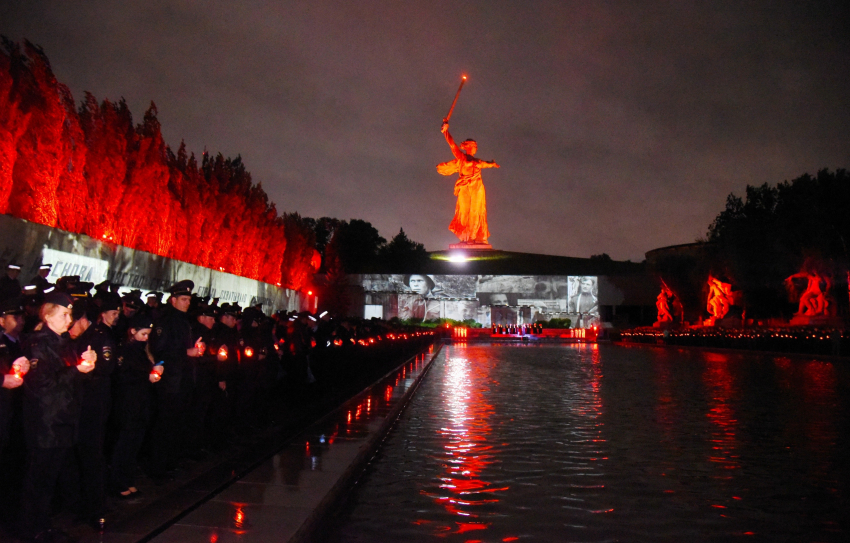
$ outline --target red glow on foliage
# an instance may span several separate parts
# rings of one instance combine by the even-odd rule
[[[240,158],[204,155],[200,164],[182,143],[175,154],[164,142],[154,104],[135,127],[126,102],[98,101],[88,93],[78,110],[68,88],[56,81],[44,53],[27,43],[22,47],[12,44],[0,52],[0,212],[123,246],[273,284],[300,290],[312,274],[315,253],[312,229],[296,214],[279,215],[260,185],[253,183]]]

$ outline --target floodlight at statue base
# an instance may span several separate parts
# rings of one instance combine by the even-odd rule
[[[462,243],[450,244],[448,249],[455,249],[478,250],[491,250],[493,249],[492,245],[487,243],[465,242],[460,242]]]

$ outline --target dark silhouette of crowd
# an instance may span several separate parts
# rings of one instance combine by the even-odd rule
[[[75,515],[77,520],[103,530],[113,501],[134,499],[139,493],[135,477],[142,473],[161,486],[172,480],[181,460],[202,458],[273,422],[274,413],[268,408],[284,382],[289,393],[303,393],[331,371],[342,374],[357,370],[352,364],[330,364],[329,359],[353,359],[347,355],[381,340],[409,338],[407,333],[394,334],[387,323],[378,320],[332,319],[330,315],[280,311],[266,316],[261,306],[243,307],[193,295],[193,282],[182,280],[169,287],[165,302],[160,292],[119,294],[119,285],[83,283],[76,277],[63,277],[53,286],[42,272],[24,288],[18,281],[19,267],[10,263],[0,285],[0,372],[3,376],[0,409],[0,509],[19,512],[10,526],[21,538],[42,541],[66,541],[70,536],[51,527],[50,513],[58,507]],[[410,331],[410,338],[431,333]]]

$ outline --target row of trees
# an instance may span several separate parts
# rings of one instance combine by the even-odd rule
[[[692,251],[672,251],[659,257],[654,264],[655,270],[671,287],[685,307],[703,311],[705,303],[705,282],[708,274],[728,280],[740,294],[740,310],[745,310],[748,318],[788,317],[797,309],[795,292],[789,292],[785,279],[802,269],[830,278],[837,309],[845,314],[848,308],[847,275],[850,265],[850,176],[844,168],[833,171],[823,169],[813,176],[808,174],[775,185],[747,186],[744,197],[729,194],[725,207],[710,226],[704,243],[694,246]]]
[[[44,51],[27,41],[22,46],[5,38],[0,53],[0,212],[137,249],[271,283],[298,289],[307,284],[314,270],[315,222],[292,214],[279,215],[260,184],[254,184],[240,157],[232,158],[204,154],[200,162],[181,144],[176,153],[164,142],[153,102],[139,125],[135,125],[125,102],[98,101],[88,92],[78,108],[68,88],[56,80]]]

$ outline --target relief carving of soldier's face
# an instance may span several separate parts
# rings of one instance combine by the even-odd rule
[[[411,275],[409,281],[409,285],[411,289],[416,293],[422,295],[427,295],[430,291],[428,279],[423,276],[419,275]]]

